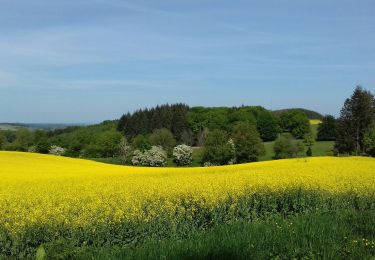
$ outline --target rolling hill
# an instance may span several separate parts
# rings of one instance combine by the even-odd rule
[[[171,238],[180,239],[189,237],[193,234],[238,221],[250,223],[259,219],[322,211],[355,209],[364,211],[373,207],[375,188],[375,159],[359,157],[344,158],[330,157],[309,158],[263,162],[239,165],[202,168],[144,168],[110,165],[84,160],[29,153],[11,152],[0,152],[0,216],[0,257],[34,257],[38,247],[38,254],[55,254],[65,252],[67,258],[74,257],[75,250],[115,247],[127,247],[144,243],[151,239],[163,240]],[[309,232],[318,232],[320,239],[323,234],[317,229]]]

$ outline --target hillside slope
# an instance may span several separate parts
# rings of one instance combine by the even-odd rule
[[[0,213],[1,217],[0,222],[0,255],[11,256],[32,256],[39,245],[67,238],[77,248],[88,244],[94,246],[121,245],[152,238],[159,239],[174,236],[184,237],[185,231],[202,230],[230,221],[245,219],[249,220],[265,214],[290,214],[321,209],[344,209],[356,205],[360,208],[366,209],[372,206],[375,192],[375,159],[359,157],[343,158],[326,157],[273,161],[230,166],[203,168],[140,168],[105,164],[84,160],[29,153],[0,152]]]
[[[300,111],[304,113],[305,113],[308,118],[313,120],[314,119],[321,120],[323,117],[323,115],[315,111],[302,108],[289,108],[285,109],[275,110],[273,112],[274,114],[279,115],[285,112],[292,111]]]

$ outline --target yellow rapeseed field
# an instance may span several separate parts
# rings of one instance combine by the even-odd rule
[[[194,217],[195,205],[209,209],[214,207],[230,197],[234,199],[242,197],[247,194],[268,191],[281,192],[294,187],[325,192],[338,195],[348,192],[354,192],[360,196],[374,195],[375,189],[375,159],[359,157],[341,158],[327,157],[307,158],[263,162],[230,166],[202,168],[140,168],[105,164],[84,160],[28,153],[10,152],[0,152],[0,230],[4,230],[14,240],[24,238],[26,230],[36,226],[53,227],[60,225],[66,229],[70,228],[88,230],[94,234],[97,226],[103,225],[114,226],[131,221],[149,222],[161,212],[172,216],[185,214],[188,219]],[[192,207],[180,207],[183,200],[187,203],[195,201]]]
[[[318,119],[313,119],[309,120],[310,124],[311,125],[318,125],[322,123],[322,121]]]

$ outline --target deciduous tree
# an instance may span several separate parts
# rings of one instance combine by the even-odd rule
[[[235,126],[232,134],[232,138],[234,143],[235,149],[235,154],[236,162],[239,163],[251,162],[258,161],[259,156],[265,153],[264,146],[255,126],[245,122],[240,122]]]
[[[310,130],[310,126],[309,121],[305,113],[302,112],[298,110],[290,110],[292,111],[288,111],[281,114],[280,119],[281,126],[284,132],[288,132],[292,134],[295,138],[300,139],[302,139],[306,133],[307,134]]]
[[[154,130],[152,134],[150,136],[150,141],[152,145],[156,146],[160,146],[166,151],[170,154],[171,153],[173,148],[176,144],[176,141],[171,131],[165,128],[161,128],[163,129],[158,129]]]
[[[274,159],[280,159],[293,158],[298,156],[304,149],[304,145],[299,141],[295,140],[295,138],[289,133],[285,133],[281,135],[280,135],[278,139],[275,142],[274,146],[274,150],[275,154]]]
[[[203,157],[202,159],[203,163],[208,162],[215,165],[225,165],[234,160],[235,154],[232,146],[229,141],[229,137],[225,131],[216,129],[208,133],[204,148]]]

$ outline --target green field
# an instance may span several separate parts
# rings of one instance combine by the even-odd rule
[[[313,146],[312,147],[313,156],[324,156],[331,155],[334,147],[334,141],[318,141],[320,142],[315,142]],[[265,156],[260,157],[260,161],[265,161],[274,159],[273,158],[274,154],[273,150],[274,142],[265,142],[264,144],[266,152]]]
[[[16,131],[22,127],[18,126],[7,124],[0,124],[0,131]]]

